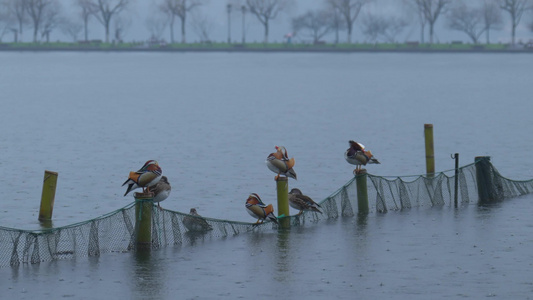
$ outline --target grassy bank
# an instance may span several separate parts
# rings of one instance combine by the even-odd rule
[[[478,45],[458,43],[436,44],[399,43],[393,44],[382,43],[376,44],[321,44],[317,45],[311,44],[259,43],[234,44],[220,43],[189,43],[185,44],[179,43],[170,44],[148,43],[105,43],[97,41],[81,43],[51,42],[53,43],[0,43],[0,51],[217,51],[240,52],[257,52],[261,51],[268,52],[524,52],[533,53],[533,47],[513,47],[503,44],[476,44]]]

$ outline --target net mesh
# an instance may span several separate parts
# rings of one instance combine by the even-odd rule
[[[501,176],[488,159],[480,159],[474,163],[455,170],[447,171],[428,176],[423,175],[417,176],[383,177],[369,174],[360,176],[366,176],[368,202],[371,212],[384,213],[391,210],[400,210],[423,206],[436,206],[453,205],[456,200],[460,204],[491,202],[533,193],[533,180],[522,181],[512,180]],[[143,203],[132,203],[123,208],[92,220],[57,228],[38,230],[23,230],[0,227],[0,267],[80,257],[96,256],[111,252],[128,252],[134,250],[137,241],[135,226],[141,215],[136,211],[135,206]],[[250,223],[208,218],[202,218],[209,226],[191,231],[183,224],[199,218],[183,213],[159,208],[150,202],[152,210],[151,248],[155,249],[170,245],[192,245],[198,242],[250,232],[268,231],[277,227],[269,221],[259,225]],[[323,213],[310,212],[288,217],[292,226],[303,226],[307,223],[313,224],[321,220],[342,217],[351,217],[357,214],[358,203],[356,177],[355,177],[320,203]]]

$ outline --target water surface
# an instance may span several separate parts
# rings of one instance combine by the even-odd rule
[[[289,182],[317,200],[324,199],[351,178],[353,167],[342,158],[350,138],[364,143],[383,164],[366,168],[375,175],[421,174],[425,172],[423,124],[434,123],[437,170],[453,169],[452,153],[460,153],[461,165],[473,162],[475,156],[487,155],[504,176],[515,179],[533,179],[530,151],[533,141],[527,137],[533,126],[530,80],[533,63],[528,54],[358,54],[136,53],[0,53],[0,85],[3,116],[0,120],[0,167],[7,176],[3,183],[4,199],[0,205],[0,226],[29,229],[41,228],[37,219],[44,169],[59,172],[54,214],[54,226],[62,226],[93,218],[122,207],[133,200],[121,186],[130,170],[137,170],[147,159],[157,159],[174,188],[170,198],[161,204],[166,208],[184,212],[195,206],[203,216],[240,221],[253,221],[243,208],[248,193],[259,193],[265,202],[277,204],[274,177],[263,162],[276,145],[284,145],[295,159],[299,181]],[[138,299],[187,297],[230,298],[279,296],[282,291],[295,298],[354,297],[403,297],[478,298],[488,296],[524,298],[531,292],[530,271],[531,249],[530,197],[522,197],[488,209],[479,209],[474,205],[459,213],[447,207],[370,216],[365,226],[357,223],[357,219],[334,220],[284,233],[250,234],[180,248],[168,247],[144,259],[131,254],[107,254],[95,259],[82,259],[0,269],[2,293],[18,298],[33,298],[48,285],[59,287],[47,293],[55,297],[127,296]]]

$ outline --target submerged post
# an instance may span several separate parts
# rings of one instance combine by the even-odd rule
[[[454,203],[456,209],[458,206],[458,182],[459,164],[459,153],[455,153],[454,157],[455,161],[455,168],[454,187]]]
[[[490,156],[479,156],[475,157],[476,179],[477,183],[477,187],[479,199],[479,204],[486,204],[497,200],[495,191],[494,190],[494,185],[491,174]]]
[[[150,251],[152,242],[151,234],[153,198],[154,194],[151,192],[147,193],[134,193],[135,202],[135,227],[136,247],[135,245],[137,251]]]
[[[435,172],[434,146],[433,139],[433,125],[431,124],[424,124],[425,147],[426,157],[426,170],[427,176],[433,176]]]
[[[276,181],[277,191],[277,196],[278,216],[285,216],[286,218],[279,219],[279,221],[281,228],[290,228],[290,218],[287,217],[290,215],[289,207],[288,194],[288,177],[279,177]]]
[[[38,220],[43,221],[50,221],[52,218],[54,204],[58,173],[50,171],[45,170],[43,185],[42,195]]]
[[[363,214],[368,214],[369,212],[369,208],[367,188],[367,173],[366,169],[362,169],[357,173],[356,178],[357,193],[358,205],[358,212],[360,215]]]

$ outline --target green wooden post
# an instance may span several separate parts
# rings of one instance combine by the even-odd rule
[[[152,192],[148,193],[134,193],[134,197],[136,202],[135,207],[135,215],[136,251],[147,251],[151,250],[152,238],[151,239],[152,227],[152,216],[153,198],[154,194]]]
[[[290,220],[289,216],[290,214],[288,196],[288,177],[279,177],[276,181],[277,191],[278,216],[284,215],[286,218],[279,219],[279,223],[282,228],[290,228]]]
[[[426,170],[427,176],[433,176],[435,172],[435,162],[434,153],[433,132],[433,125],[431,124],[424,124],[425,147],[426,159]]]
[[[361,214],[368,214],[369,212],[369,208],[367,188],[367,173],[366,169],[361,169],[356,176],[357,195],[358,203],[358,213]]]
[[[491,171],[490,156],[479,156],[475,158],[476,177],[478,194],[480,204],[484,204],[492,202],[496,200],[495,197],[494,186],[491,175]]]
[[[38,219],[43,222],[50,221],[52,218],[55,196],[56,187],[57,183],[58,173],[50,171],[45,170],[43,184],[42,196],[41,201],[39,215]]]

